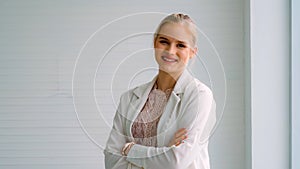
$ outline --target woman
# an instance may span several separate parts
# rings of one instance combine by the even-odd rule
[[[215,122],[215,104],[211,90],[199,81],[190,75],[186,69],[189,60],[195,56],[197,51],[196,43],[197,41],[196,26],[187,14],[171,14],[162,20],[156,31],[154,38],[155,58],[159,67],[158,75],[150,82],[130,90],[126,92],[121,96],[119,106],[114,118],[113,126],[104,152],[105,156],[105,165],[107,169],[119,169],[132,168],[157,169],[161,168],[168,169],[209,169],[208,138],[211,129]]]

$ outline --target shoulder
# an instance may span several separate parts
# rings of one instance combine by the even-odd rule
[[[120,101],[121,102],[127,101],[127,102],[133,99],[131,98],[133,97],[141,97],[140,95],[144,94],[144,93],[147,89],[148,88],[151,86],[152,82],[150,81],[151,82],[144,83],[137,86],[133,88],[129,89],[121,94]]]
[[[197,79],[193,79],[187,86],[184,91],[182,98],[182,117],[184,117],[184,119],[189,119],[189,117],[199,117],[203,118],[212,116],[213,117],[215,113],[214,114],[215,108],[215,101],[213,97],[213,93],[209,87]],[[188,117],[184,116],[186,115],[190,116]]]
[[[206,85],[197,79],[196,78],[192,78],[184,90],[184,96],[190,99],[197,99],[195,100],[202,99],[207,99],[212,100],[213,98],[213,93],[211,89]]]
[[[212,97],[212,93],[211,89],[199,80],[193,76],[186,69],[179,78],[176,84],[174,89],[175,93],[182,93],[183,98],[188,100],[195,99],[198,97],[202,97],[200,98],[207,97]]]

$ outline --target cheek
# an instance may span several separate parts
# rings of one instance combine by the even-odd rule
[[[154,56],[157,61],[158,61],[163,52],[164,51],[160,48],[155,48],[154,51]]]
[[[181,52],[180,55],[182,57],[180,57],[182,61],[182,62],[187,63],[189,60],[189,52],[185,51],[186,52]]]
[[[156,42],[155,44],[154,42],[154,48],[157,49],[163,49],[163,45],[159,44],[161,43]]]
[[[156,56],[161,54],[164,50],[163,45],[162,45],[158,43],[154,43],[154,51]]]
[[[159,46],[155,46],[154,50],[156,54],[164,52],[163,51],[163,49]]]

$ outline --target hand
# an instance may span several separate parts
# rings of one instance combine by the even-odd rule
[[[123,147],[121,151],[121,153],[123,156],[127,156],[127,155],[129,152],[131,148],[135,143],[133,142],[128,142],[130,143],[126,143]]]
[[[176,133],[175,133],[173,138],[170,142],[168,146],[170,147],[174,145],[177,146],[181,144],[187,137],[187,130],[184,128],[179,129]]]

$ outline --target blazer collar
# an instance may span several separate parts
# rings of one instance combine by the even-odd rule
[[[175,92],[173,93],[179,94],[183,93],[185,88],[187,87],[190,82],[194,79],[192,75],[189,73],[187,69],[185,69],[177,81],[175,85],[173,91]]]
[[[149,82],[140,86],[141,87],[136,87],[133,91],[134,94],[139,98],[144,97],[142,96],[146,94],[147,96],[150,92],[157,78],[157,74],[152,80],[152,81]]]

